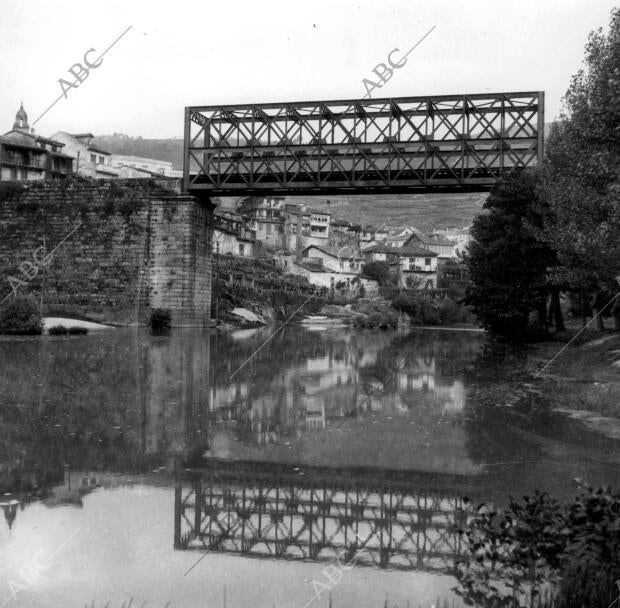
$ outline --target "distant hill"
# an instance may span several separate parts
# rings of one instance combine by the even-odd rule
[[[480,211],[487,195],[479,193],[464,193],[462,194],[372,195],[323,196],[309,196],[287,197],[287,202],[305,204],[310,207],[330,211],[333,216],[343,218],[355,223],[373,226],[377,228],[381,226],[393,227],[411,225],[425,232],[443,228],[458,228],[470,225],[475,217]],[[238,199],[228,197],[220,199],[222,207],[234,210]]]
[[[111,153],[127,155],[135,155],[165,161],[173,162],[173,169],[182,170],[183,138],[165,139],[144,139],[141,137],[132,137],[122,134],[114,133],[116,134],[98,136],[93,140],[95,145]]]

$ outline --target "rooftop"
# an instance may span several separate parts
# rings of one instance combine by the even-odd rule
[[[99,153],[100,154],[104,154],[110,156],[111,154],[110,152],[103,150],[94,146],[88,146],[87,150],[93,152]]]
[[[398,255],[405,257],[436,257],[439,255],[437,253],[429,250],[422,247],[410,246],[407,246],[399,248],[392,248]]]
[[[381,244],[376,244],[365,251],[395,255],[403,257],[437,257],[438,254],[422,247],[410,246],[395,248],[397,247],[391,247]]]
[[[351,247],[347,246],[339,247],[340,248],[312,244],[307,246],[303,249],[303,253],[311,249],[315,249],[324,253],[334,258],[342,257],[344,259],[363,259],[362,256]]]

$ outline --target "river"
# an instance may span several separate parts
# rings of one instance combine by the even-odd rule
[[[455,601],[453,569],[464,548],[455,527],[463,523],[465,501],[504,504],[509,497],[543,489],[562,497],[572,493],[574,477],[617,486],[620,477],[616,445],[547,410],[536,389],[514,396],[528,380],[519,375],[519,356],[497,360],[483,333],[412,330],[408,332],[309,328],[292,325],[275,334],[268,328],[219,333],[181,330],[155,337],[144,330],[117,329],[80,337],[4,338],[0,340],[0,485],[4,517],[0,519],[0,606],[42,607],[124,606],[163,607],[263,607],[430,606],[439,598]]]

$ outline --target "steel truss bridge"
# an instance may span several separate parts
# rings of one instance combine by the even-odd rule
[[[502,174],[534,165],[543,158],[544,92],[513,92],[505,93],[261,104],[186,107],[184,141],[184,190],[197,195],[282,194],[377,193],[464,191],[485,191],[491,188]]]
[[[224,552],[259,558],[324,561],[394,569],[454,572],[458,560],[466,551],[457,530],[468,522],[468,507],[462,497],[471,489],[471,479],[462,476],[413,473],[401,471],[341,469],[248,462],[210,461],[205,469],[178,469],[175,496],[174,544],[176,549]]]

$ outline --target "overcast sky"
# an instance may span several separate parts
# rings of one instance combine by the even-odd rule
[[[483,0],[394,0],[230,1],[136,1],[0,0],[0,133],[11,129],[18,103],[23,100],[31,125],[62,92],[59,80],[76,81],[67,70],[93,48],[88,58],[91,62],[117,38],[130,28],[81,84],[59,100],[35,126],[37,132],[48,136],[59,130],[105,134],[117,132],[146,137],[182,137],[183,107],[189,105],[356,98],[365,96],[362,78],[376,79],[371,70],[395,48],[406,51],[432,27],[436,27],[373,97],[539,90],[546,91],[546,122],[557,115],[571,75],[580,67],[588,32],[600,26],[607,26],[613,0]]]

